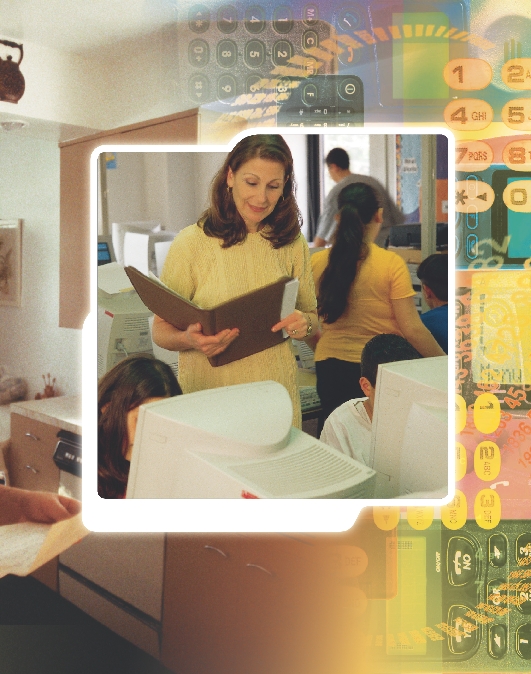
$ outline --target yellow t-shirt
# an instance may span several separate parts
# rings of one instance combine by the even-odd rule
[[[296,308],[304,312],[316,313],[316,304],[313,279],[307,243],[302,235],[290,244],[276,249],[259,233],[248,234],[245,242],[223,249],[221,239],[206,236],[200,226],[192,225],[182,230],[174,240],[168,253],[161,276],[163,282],[181,295],[203,308],[210,308],[223,302],[271,283],[283,276],[298,278],[300,282]],[[297,368],[291,347],[291,340],[287,339],[282,343],[258,353],[222,366],[212,367],[205,356],[198,351],[190,350],[179,352],[179,382],[184,393],[224,386],[267,380],[277,381],[286,387],[291,397],[294,409],[294,426],[301,427],[301,411],[297,380]]]
[[[334,358],[351,362],[360,362],[362,350],[367,341],[378,334],[391,333],[403,336],[394,317],[391,300],[407,298],[415,295],[406,263],[399,255],[370,243],[368,257],[361,262],[349,295],[345,311],[339,319],[331,324],[321,323],[322,336],[317,345],[315,356],[316,361]],[[317,295],[319,291],[319,280],[328,263],[330,248],[314,254],[311,259]]]

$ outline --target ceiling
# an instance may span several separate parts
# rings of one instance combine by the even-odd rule
[[[22,43],[32,43],[67,52],[82,54],[104,46],[111,47],[116,43],[150,35],[180,20],[185,20],[188,10],[197,0],[0,0],[0,38]],[[20,120],[27,124],[23,128],[7,131],[0,127],[0,140],[6,134],[15,134],[19,137],[27,136],[56,141],[61,141],[91,133],[97,130],[26,117],[18,114],[15,105],[12,111],[0,113],[0,122]],[[9,48],[1,46],[0,51],[2,55]]]
[[[16,41],[26,41],[44,45],[52,48],[79,53],[106,44],[151,33],[183,17],[189,2],[180,0],[0,0],[0,30],[3,37]]]

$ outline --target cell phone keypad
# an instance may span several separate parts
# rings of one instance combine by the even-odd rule
[[[456,532],[442,531],[442,544],[446,550],[446,581],[443,585],[443,619],[448,627],[443,648],[444,671],[463,671],[463,667],[472,671],[529,671],[531,656],[531,565],[526,561],[531,559],[531,527],[529,521],[505,521],[493,530],[485,530],[472,521]]]

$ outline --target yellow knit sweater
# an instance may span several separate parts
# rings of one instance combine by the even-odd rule
[[[196,224],[183,229],[173,241],[160,278],[168,286],[202,308],[208,308],[273,282],[282,276],[299,277],[300,285],[296,308],[304,312],[315,313],[316,308],[315,292],[307,243],[302,235],[289,245],[276,249],[259,233],[249,234],[244,242],[225,249],[221,247],[222,240],[206,236],[200,226]],[[289,339],[281,344],[240,360],[218,367],[212,367],[204,355],[196,350],[182,351],[179,356],[179,381],[184,393],[236,384],[267,380],[277,381],[286,387],[292,399],[294,411],[294,426],[301,427],[300,403],[296,375],[297,370]]]

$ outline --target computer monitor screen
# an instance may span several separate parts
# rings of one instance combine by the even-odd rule
[[[113,248],[111,238],[110,236],[98,236],[98,266],[108,264],[115,261],[115,257]]]
[[[164,231],[155,233],[151,232],[137,232],[127,231],[124,236],[123,255],[123,262],[125,267],[130,266],[134,267],[147,276],[150,271],[157,276],[161,274],[157,261],[156,248],[157,244],[167,244],[169,246],[175,237],[175,233]]]
[[[158,401],[140,407],[133,449],[127,492],[128,498],[373,498],[374,471],[292,426],[292,404],[287,390],[276,382],[264,381],[201,391]]]
[[[131,221],[127,222],[112,222],[112,242],[116,256],[116,260],[119,264],[124,265],[124,239],[126,232],[153,232],[153,233],[162,231],[162,224],[158,221]]]
[[[377,377],[372,427],[369,463],[377,473],[375,497],[380,498],[406,497],[423,491],[428,498],[442,498],[448,491],[448,467],[449,455],[448,432],[448,356],[387,363],[379,366]]]

